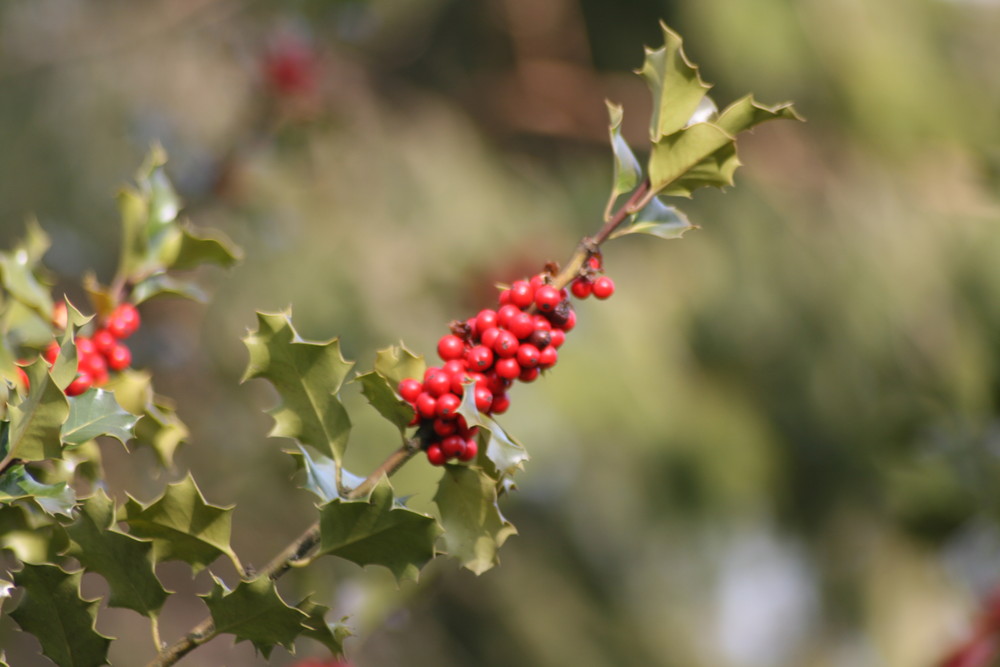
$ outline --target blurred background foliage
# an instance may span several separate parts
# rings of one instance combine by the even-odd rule
[[[309,592],[354,618],[349,653],[355,665],[890,666],[932,665],[968,633],[978,603],[1000,580],[1000,68],[1000,4],[994,0],[699,0],[288,1],[187,0],[151,2],[7,0],[0,7],[0,239],[8,247],[34,215],[55,240],[47,261],[72,299],[85,268],[109,278],[119,251],[114,186],[128,180],[152,141],[170,153],[169,170],[197,223],[220,228],[246,248],[246,260],[233,272],[205,275],[216,297],[208,306],[163,300],[143,307],[147,325],[136,344],[137,365],[151,367],[193,433],[174,478],[190,467],[210,502],[237,503],[234,542],[244,561],[261,565],[309,523],[311,497],[288,483],[296,471],[261,410],[274,400],[262,383],[237,384],[247,355],[239,340],[258,310],[294,306],[297,327],[308,338],[341,336],[346,355],[368,366],[376,349],[398,341],[429,355],[448,321],[492,304],[494,281],[509,281],[568,256],[577,238],[596,229],[611,179],[604,97],[625,105],[625,135],[642,147],[649,105],[643,82],[628,71],[642,64],[642,45],[658,46],[660,18],[679,31],[721,105],[750,90],[766,104],[792,99],[809,122],[768,124],[739,142],[745,165],[729,193],[701,191],[682,207],[701,228],[679,242],[629,238],[609,244],[604,261],[619,290],[608,303],[584,303],[559,365],[543,382],[518,388],[503,425],[527,444],[533,458],[503,510],[521,531],[502,549],[502,567],[477,578],[446,561],[433,563],[419,585],[398,591],[386,573],[331,561],[280,582],[289,600]],[[143,450],[130,457],[114,442],[103,450],[113,496],[151,499],[166,482]],[[394,447],[392,432],[350,387],[355,424],[347,465],[365,473]],[[150,654],[143,621],[127,610],[107,610],[97,627],[120,638],[111,654],[116,664],[140,664]],[[250,648],[220,638],[184,660],[192,666],[265,664]],[[417,507],[428,507],[437,470],[415,461],[393,483]],[[200,601],[171,599],[163,613],[163,636],[172,640],[205,614]],[[36,664],[35,645],[3,617],[0,638],[13,665]],[[190,581],[179,567],[171,585],[180,591],[207,591],[207,574]],[[302,639],[298,655],[321,655],[319,645]],[[85,580],[85,593],[101,594],[100,580]],[[278,650],[273,665],[295,660]]]

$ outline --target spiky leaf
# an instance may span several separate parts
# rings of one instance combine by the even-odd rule
[[[38,482],[22,464],[16,464],[7,469],[0,477],[0,503],[10,503],[17,500],[28,499],[32,500],[47,513],[71,516],[76,500],[74,489],[63,482],[52,484],[45,484]]]
[[[232,508],[223,508],[206,503],[193,478],[189,474],[181,482],[169,485],[162,496],[150,505],[145,506],[130,497],[125,506],[125,520],[133,536],[153,540],[154,562],[180,560],[190,564],[195,572],[199,572],[221,555],[227,555],[240,570],[239,562],[230,545]]]
[[[30,389],[24,400],[10,408],[10,427],[8,439],[3,456],[5,462],[14,459],[33,461],[58,458],[62,450],[60,432],[69,412],[69,407],[65,396],[50,376],[45,362],[39,359],[25,368],[30,382]]]
[[[178,279],[166,273],[157,273],[138,282],[130,293],[130,299],[134,304],[139,304],[159,296],[171,296],[185,298],[201,303],[207,302],[207,295],[199,286],[191,282]]]
[[[396,426],[402,433],[408,427],[414,415],[414,410],[409,404],[399,398],[394,388],[386,377],[374,371],[357,376],[353,381],[361,383],[363,394],[374,408],[387,420]]]
[[[271,436],[293,438],[316,449],[340,462],[346,445],[351,425],[347,412],[337,395],[354,363],[343,360],[337,338],[324,342],[303,341],[292,326],[290,312],[274,314],[258,313],[258,328],[244,339],[250,358],[243,380],[260,377],[269,380],[281,396],[281,402],[269,412],[276,421]]]
[[[710,87],[701,80],[697,67],[688,60],[683,50],[681,37],[661,22],[665,45],[657,49],[646,49],[645,61],[639,73],[645,80],[652,94],[653,102],[650,129],[651,140],[655,143],[662,137],[670,135],[685,127],[696,112]]]
[[[34,635],[40,642],[43,654],[61,667],[99,667],[106,664],[111,639],[98,633],[94,627],[98,602],[83,599],[79,591],[82,572],[68,573],[53,565],[26,565],[13,575],[15,584],[24,590],[24,594],[18,606],[10,615],[24,631]]]
[[[469,426],[477,426],[487,435],[485,454],[491,468],[488,472],[497,479],[512,475],[517,471],[523,469],[523,465],[529,458],[527,452],[521,443],[508,434],[504,430],[492,417],[485,415],[479,411],[475,404],[472,383],[467,383],[459,411]]]
[[[286,604],[279,595],[272,580],[266,576],[260,576],[250,581],[241,581],[234,590],[228,591],[223,582],[213,576],[215,584],[210,593],[202,597],[208,607],[217,631],[223,633],[235,635],[237,641],[250,641],[265,657],[269,656],[274,647],[278,645],[291,649],[293,641],[306,629],[303,623],[308,620],[307,614]]]
[[[227,239],[216,233],[196,230],[187,224],[180,228],[182,233],[181,242],[174,257],[168,259],[167,266],[174,270],[187,270],[196,268],[204,264],[212,264],[225,268],[230,268],[240,260],[241,252]]]
[[[326,614],[330,611],[329,607],[315,603],[307,599],[296,606],[308,616],[303,622],[305,628],[302,632],[303,636],[308,637],[323,644],[335,656],[342,656],[344,651],[343,646],[344,640],[353,634],[350,629],[344,622],[346,618],[334,624],[329,624],[325,619]]]
[[[664,239],[673,239],[680,238],[685,232],[694,227],[683,213],[674,207],[665,205],[659,197],[654,197],[645,207],[634,215],[629,226],[620,228],[613,234],[611,238],[637,233],[652,235]]]
[[[391,346],[377,351],[374,367],[375,372],[387,378],[394,390],[403,379],[410,378],[422,378],[427,366],[423,356],[414,354],[403,345],[398,346]]]
[[[395,504],[391,487],[384,478],[375,488],[368,500],[352,501],[334,500],[321,507],[320,523],[321,533],[320,553],[336,555],[361,565],[381,565],[393,572],[397,579],[416,579],[420,569],[434,554],[434,543],[441,530],[434,519]]]
[[[478,575],[488,570],[498,563],[498,550],[510,535],[516,534],[516,528],[501,515],[498,505],[495,480],[478,468],[466,466],[447,465],[434,498],[438,507],[444,529],[443,539],[446,552],[459,560],[462,565]]]
[[[606,100],[610,120],[609,125],[609,132],[613,155],[613,183],[609,207],[618,196],[630,192],[637,186],[641,179],[642,171],[638,161],[622,135],[621,127],[623,119],[623,108]]]
[[[0,282],[8,294],[18,301],[32,309],[45,318],[50,317],[53,305],[49,289],[41,283],[35,275],[39,265],[39,261],[49,246],[49,238],[36,223],[29,224],[27,237],[11,251],[0,252]]]
[[[298,445],[299,453],[291,452],[297,463],[305,470],[306,476],[304,488],[318,496],[325,503],[339,497],[344,497],[340,490],[341,486],[351,489],[356,487],[363,482],[364,478],[355,475],[339,467],[334,460],[321,454],[311,452],[306,448]]]
[[[114,504],[101,490],[84,502],[75,521],[66,528],[71,543],[67,554],[77,558],[86,570],[100,574],[107,582],[110,589],[108,605],[112,607],[128,608],[148,617],[157,616],[168,595],[154,573],[152,555],[153,543],[140,540],[117,530]]]
[[[132,438],[134,428],[138,418],[123,409],[117,402],[114,393],[98,389],[69,399],[69,415],[61,430],[62,442],[72,445],[78,445],[102,435],[113,437],[124,443]]]

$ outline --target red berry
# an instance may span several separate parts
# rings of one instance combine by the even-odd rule
[[[433,396],[437,397],[442,395],[449,391],[451,384],[451,377],[442,370],[436,370],[425,379],[424,384],[424,389]]]
[[[522,312],[511,318],[507,325],[507,329],[519,340],[527,339],[535,329],[535,321],[533,316],[526,312]]]
[[[565,340],[565,331],[559,329],[555,329],[551,331],[550,340],[550,344],[553,348],[557,348],[561,347]]]
[[[551,321],[544,315],[538,314],[534,316],[534,326],[535,330],[540,330],[551,331],[553,327]]]
[[[512,304],[508,304],[501,307],[497,312],[497,326],[506,328],[509,322],[514,316],[518,315],[521,311],[518,307]]]
[[[418,396],[415,402],[415,409],[420,416],[425,419],[430,419],[436,416],[436,408],[437,402],[435,398],[426,392],[421,392]]]
[[[566,316],[566,321],[562,324],[561,329],[565,332],[572,330],[575,326],[577,321],[577,317],[575,311],[569,310]]]
[[[140,316],[135,306],[129,303],[122,303],[116,307],[108,318],[106,325],[107,330],[116,338],[123,339],[130,336],[139,328],[140,322]]]
[[[574,296],[579,299],[584,299],[591,295],[592,291],[593,285],[590,281],[584,278],[576,278],[571,285],[571,291]]]
[[[538,365],[541,369],[546,369],[554,366],[558,359],[558,353],[554,345],[549,346],[540,351]]]
[[[511,285],[510,292],[510,303],[521,309],[527,308],[533,303],[534,299],[535,288],[527,281],[523,280],[518,280]]]
[[[93,385],[93,379],[89,374],[81,372],[77,376],[66,388],[64,393],[68,396],[76,396],[81,394],[88,390]]]
[[[500,291],[498,298],[498,302],[501,306],[510,304],[510,289],[504,289]]]
[[[531,369],[538,365],[539,361],[540,351],[536,346],[529,343],[524,343],[518,348],[516,357],[520,366],[525,369]]]
[[[453,334],[449,334],[442,337],[439,341],[437,347],[438,353],[442,360],[455,360],[459,359],[463,356],[465,349],[465,345],[461,338]]]
[[[560,291],[550,285],[543,285],[535,291],[535,304],[540,311],[548,313],[554,311],[562,299]]]
[[[476,458],[478,451],[478,446],[475,439],[466,439],[464,450],[458,455],[458,459],[464,462],[470,461]]]
[[[510,399],[506,393],[495,395],[490,411],[493,414],[502,414],[506,412],[510,404]]]
[[[513,357],[517,352],[519,346],[517,337],[509,331],[505,330],[500,330],[494,342],[493,347],[496,357],[505,358]]]
[[[497,315],[496,311],[489,309],[485,309],[480,311],[475,319],[475,323],[474,330],[476,334],[481,336],[484,331],[497,325]]]
[[[527,341],[539,350],[543,349],[551,343],[552,335],[551,330],[543,329],[539,328],[534,331]]]
[[[530,283],[536,290],[540,287],[545,284],[545,278],[544,274],[540,273],[535,275],[530,278]]]
[[[433,425],[433,430],[438,436],[445,437],[453,434],[457,432],[458,426],[455,419],[443,419],[439,417],[434,420]]]
[[[598,254],[594,254],[589,257],[587,261],[587,265],[592,269],[599,272],[602,268],[602,256]]]
[[[54,364],[60,352],[60,347],[57,341],[53,341],[45,349],[42,356],[50,365]]]
[[[106,329],[103,328],[96,331],[91,338],[96,349],[100,353],[104,355],[109,354],[112,348],[118,344],[118,340]]]
[[[104,357],[96,352],[80,356],[78,360],[78,370],[87,373],[94,378],[107,374],[108,364]]]
[[[129,348],[123,344],[117,344],[106,357],[108,367],[113,370],[117,371],[121,371],[129,367],[132,361],[132,356]]]
[[[593,294],[596,298],[601,300],[609,298],[614,292],[615,286],[613,280],[607,276],[601,276],[594,281],[593,290]]]
[[[523,368],[520,374],[518,379],[522,382],[533,382],[539,376],[540,372],[536,366],[531,368]]]
[[[443,454],[447,458],[453,458],[459,455],[464,451],[466,446],[464,437],[457,435],[452,435],[443,439],[440,444],[440,448]]]
[[[82,359],[86,357],[91,356],[97,353],[96,347],[92,340],[83,336],[75,338],[74,342],[77,352],[78,359]]]
[[[30,390],[30,381],[24,369],[20,366],[16,366],[16,372],[18,379],[20,383],[26,390]]]
[[[423,389],[422,383],[415,379],[408,378],[401,381],[398,386],[397,390],[400,396],[406,401],[413,404]]]
[[[467,368],[464,358],[462,359],[455,359],[447,361],[442,367],[442,371],[450,376],[452,376],[456,374],[465,372]]]
[[[497,375],[495,371],[486,376],[487,381],[485,386],[494,394],[503,393],[510,386],[511,380],[503,378]]]
[[[491,349],[483,345],[477,345],[470,349],[466,353],[466,361],[470,370],[479,371],[484,371],[490,368],[493,363],[493,353]]]
[[[480,338],[480,342],[485,346],[492,349],[497,337],[500,333],[501,329],[494,327],[490,327],[482,331]]]
[[[512,380],[520,376],[521,368],[516,358],[499,359],[494,367],[498,376],[505,379]]]
[[[494,397],[492,392],[487,387],[476,387],[474,391],[475,404],[478,410],[482,412],[489,410]]]
[[[461,400],[457,395],[450,393],[443,393],[436,401],[436,416],[443,419],[453,418],[457,411],[461,405]]]
[[[432,465],[441,466],[445,464],[448,458],[444,454],[441,447],[438,443],[434,443],[429,445],[426,451],[428,460]]]

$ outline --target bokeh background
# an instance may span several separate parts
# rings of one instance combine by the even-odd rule
[[[625,135],[641,148],[650,106],[643,82],[630,71],[642,65],[642,45],[659,46],[661,18],[678,30],[721,106],[750,90],[765,103],[793,100],[808,123],[769,123],[739,141],[744,165],[729,192],[701,191],[680,206],[701,227],[678,242],[632,237],[609,244],[604,261],[619,290],[607,303],[585,302],[558,366],[543,382],[517,387],[503,425],[526,444],[533,458],[501,508],[520,530],[502,549],[500,567],[478,578],[444,560],[432,564],[419,584],[398,590],[386,572],[329,560],[280,582],[289,600],[313,591],[356,628],[347,650],[354,665],[509,666],[917,667],[933,665],[969,635],[982,602],[1000,580],[1000,6],[995,0],[616,0],[228,1],[6,0],[0,4],[0,241],[8,246],[36,216],[55,242],[46,261],[71,296],[86,268],[110,278],[119,251],[115,188],[128,181],[152,142],[162,142],[171,158],[168,168],[196,224],[220,228],[246,249],[238,269],[201,275],[214,297],[208,305],[165,300],[148,304],[134,352],[193,432],[174,473],[160,474],[148,452],[103,447],[111,493],[148,500],[189,468],[212,503],[237,505],[233,540],[244,561],[262,565],[311,521],[311,497],[291,483],[296,470],[262,410],[275,400],[263,383],[238,384],[247,355],[240,341],[258,309],[294,308],[296,326],[307,338],[341,337],[346,355],[367,367],[379,348],[400,341],[429,354],[448,321],[492,304],[494,281],[510,281],[568,256],[577,239],[597,228],[611,179],[604,97],[625,105]],[[345,399],[355,412],[349,467],[365,473],[394,447],[393,433],[349,386]],[[107,610],[97,627],[115,637],[114,664],[144,664],[151,654],[145,622],[128,610]],[[223,636],[181,663],[207,667],[266,664],[250,647]],[[428,509],[438,471],[416,460],[395,478],[396,491]],[[177,595],[163,611],[164,638],[174,639],[205,614],[198,599]],[[15,666],[43,664],[34,642],[0,618],[0,642]],[[180,592],[204,592],[209,581],[165,565],[161,573]],[[324,654],[321,645],[302,639],[297,658],[277,649],[272,665]],[[101,581],[86,579],[87,593],[102,594]]]

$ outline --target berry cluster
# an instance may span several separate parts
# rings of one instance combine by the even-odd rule
[[[129,303],[122,303],[116,307],[106,319],[101,327],[89,337],[79,335],[74,339],[77,353],[77,375],[65,390],[66,395],[73,396],[81,394],[91,387],[104,385],[108,380],[110,371],[122,371],[131,365],[131,351],[122,341],[135,333],[140,324],[140,316],[135,306]],[[53,341],[43,353],[43,358],[52,365],[61,351],[58,342]],[[59,319],[58,312],[55,319]]]
[[[471,385],[477,410],[485,414],[503,414],[510,405],[508,390],[515,380],[531,382],[557,362],[559,349],[576,323],[576,315],[569,301],[570,292],[581,299],[592,294],[601,299],[609,297],[615,288],[613,282],[601,274],[600,255],[592,255],[569,290],[557,288],[547,282],[549,274],[539,274],[528,280],[519,280],[500,292],[498,309],[485,309],[465,322],[452,322],[451,333],[439,339],[437,353],[444,364],[427,368],[422,380],[407,377],[398,384],[397,392],[416,410],[412,425],[428,427],[424,445],[429,463],[441,466],[449,460],[470,461],[477,456],[476,427],[470,427],[458,412],[465,390]]]

